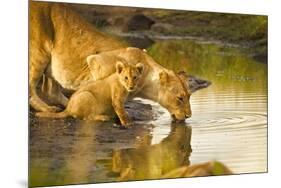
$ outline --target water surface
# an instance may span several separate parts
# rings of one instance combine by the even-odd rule
[[[154,121],[137,121],[135,126],[128,130],[121,130],[112,127],[112,123],[89,123],[82,121],[70,119],[62,120],[49,120],[32,118],[30,122],[30,186],[39,186],[90,183],[144,179],[156,179],[171,171],[180,167],[215,160],[222,162],[235,173],[267,172],[267,66],[257,62],[244,53],[242,48],[228,48],[215,44],[205,44],[179,40],[175,41],[166,40],[156,42],[148,51],[154,58],[164,66],[176,71],[184,70],[191,74],[210,80],[212,84],[209,88],[201,90],[193,94],[191,98],[191,103],[193,115],[184,125],[172,124],[168,112],[155,103],[151,103],[153,112],[158,116]],[[143,103],[150,103],[148,100]]]

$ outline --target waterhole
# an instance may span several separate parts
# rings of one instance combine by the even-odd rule
[[[149,101],[142,102],[152,104],[152,111],[157,115],[154,121],[136,121],[136,125],[131,130],[120,130],[112,127],[112,123],[88,123],[77,120],[66,120],[38,119],[32,116],[30,122],[29,162],[30,182],[31,186],[41,186],[71,184],[117,181],[140,179],[155,179],[170,171],[183,166],[196,164],[213,160],[218,160],[230,168],[235,174],[261,172],[267,172],[267,65],[256,62],[238,49],[227,48],[212,44],[200,44],[190,41],[167,41],[157,41],[148,51],[153,58],[164,66],[175,71],[184,70],[189,73],[211,81],[212,85],[208,88],[198,91],[191,96],[192,117],[186,120],[186,123],[181,125],[173,124],[167,111],[158,105]]]

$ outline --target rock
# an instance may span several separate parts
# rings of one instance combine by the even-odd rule
[[[145,121],[149,120],[153,120],[156,115],[152,110],[152,109],[151,105],[147,104],[144,104],[137,100],[132,100],[134,101],[128,101],[125,106],[126,110],[129,114],[130,118],[131,116],[133,120]]]
[[[94,17],[91,21],[92,25],[93,24],[98,28],[100,28],[110,26],[110,24],[105,18],[101,17]]]
[[[130,31],[146,30],[150,29],[150,28],[155,22],[153,20],[142,14],[137,14],[133,16],[132,16],[123,27],[123,31],[127,32]]]
[[[201,79],[191,75],[188,75],[188,80],[189,88],[191,91],[193,93],[198,90],[206,88],[210,86],[211,84],[211,82],[206,80]]]
[[[182,71],[178,72],[179,75],[182,75],[186,77],[187,79],[187,83],[189,87],[189,91],[192,93],[196,92],[195,91],[209,87],[212,83],[210,81],[199,78],[192,75],[187,75],[186,72]]]

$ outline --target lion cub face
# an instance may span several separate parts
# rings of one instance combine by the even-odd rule
[[[116,66],[116,71],[118,75],[120,83],[125,87],[128,92],[132,92],[136,90],[138,83],[143,73],[144,67],[145,66],[141,63],[139,63],[135,65],[130,64],[121,62],[122,61],[117,61]]]

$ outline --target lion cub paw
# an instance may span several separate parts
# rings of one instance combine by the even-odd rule
[[[123,124],[120,126],[123,126],[125,128],[131,128],[133,126],[134,122],[130,120],[126,121],[121,123]]]
[[[120,124],[114,123],[113,126],[114,128],[125,129],[131,128],[133,126],[133,122],[132,121],[128,121],[130,122]]]

